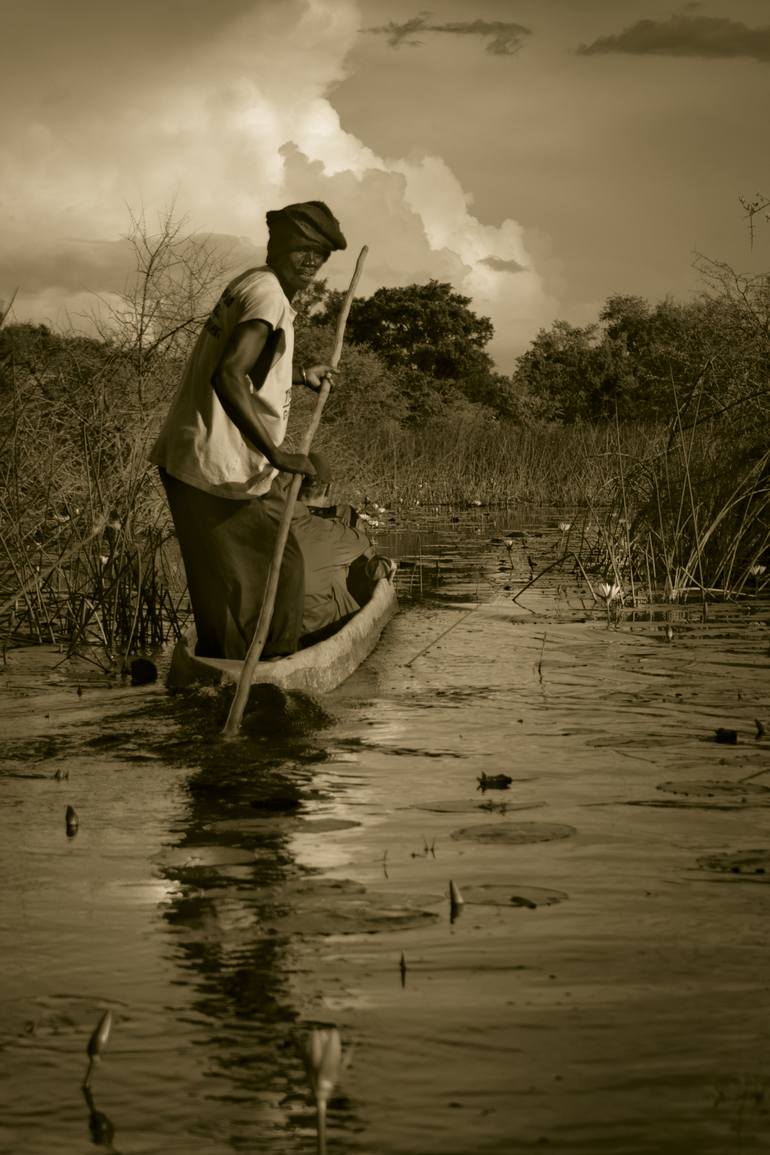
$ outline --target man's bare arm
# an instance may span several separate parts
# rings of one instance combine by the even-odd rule
[[[265,349],[271,330],[266,322],[255,320],[239,324],[232,334],[213,379],[213,387],[226,414],[237,427],[246,441],[263,454],[274,467],[287,472],[314,476],[315,471],[309,459],[303,454],[286,452],[276,446],[258,415],[253,402],[250,384],[257,390],[262,386],[267,370],[266,366],[255,380],[251,375],[256,374],[260,356]]]

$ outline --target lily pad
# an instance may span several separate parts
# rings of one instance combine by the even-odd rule
[[[417,803],[409,808],[438,813],[461,813],[490,812],[503,813],[542,807],[546,804],[541,801],[531,802],[515,802],[502,799],[498,801],[488,800],[481,802],[477,799],[469,800],[440,800]]]
[[[247,864],[255,862],[254,852],[248,848],[209,846],[190,846],[170,848],[159,855],[156,860],[162,865],[180,869],[211,868]]]
[[[515,884],[489,884],[463,887],[462,893],[465,905],[483,905],[509,908],[534,909],[541,906],[549,906],[566,900],[569,896],[564,892],[553,889],[526,885],[519,885]]]
[[[360,822],[329,817],[313,819],[290,816],[273,815],[268,817],[258,818],[226,819],[207,824],[206,829],[215,832],[237,831],[243,834],[252,834],[270,830],[290,831],[296,833],[324,833],[344,830],[359,826]]]
[[[716,798],[687,798],[683,797],[664,799],[660,798],[633,800],[626,801],[623,805],[665,809],[716,811],[734,811],[746,808],[750,803],[746,799]]]
[[[387,891],[368,891],[365,887],[347,880],[302,880],[282,887],[275,894],[278,908],[274,914],[263,914],[264,925],[272,931],[287,934],[327,935],[336,934],[370,934],[397,929],[409,929],[436,922],[441,914],[424,908],[445,904],[445,898],[440,895],[408,895]]]
[[[300,818],[296,820],[295,829],[297,833],[303,834],[335,832],[355,828],[362,824],[356,821],[329,817],[325,818],[310,819]]]
[[[723,780],[685,780],[660,783],[657,788],[665,792],[692,797],[715,799],[754,805],[770,805],[770,788],[760,783],[751,781],[746,782]]]
[[[501,822],[461,828],[452,832],[451,837],[456,840],[466,840],[489,844],[523,845],[564,839],[576,833],[576,829],[568,824],[532,822]]]
[[[770,848],[760,848],[713,854],[704,856],[697,859],[698,866],[704,869],[725,873],[730,875],[751,878],[752,881],[770,881]]]

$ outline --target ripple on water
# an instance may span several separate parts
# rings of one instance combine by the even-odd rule
[[[113,1000],[108,1003],[90,996],[81,996],[69,994],[52,994],[32,999],[14,999],[2,1002],[2,1026],[0,1030],[0,1044],[4,1045],[15,1039],[30,1039],[37,1047],[46,1046],[61,1037],[68,1043],[77,1032],[82,1033],[93,1028],[108,1005],[116,1019],[123,1010],[123,1006]]]

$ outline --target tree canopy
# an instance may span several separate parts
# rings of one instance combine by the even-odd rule
[[[615,295],[608,298],[600,312],[599,323],[579,328],[560,320],[540,331],[516,364],[512,378],[521,402],[536,418],[566,422],[614,419],[616,413],[621,420],[666,421],[694,405],[701,412],[717,411],[764,393],[770,365],[770,295],[765,278],[733,289],[723,284],[720,292],[708,292],[685,304],[667,298],[653,305],[637,295]]]
[[[486,347],[495,332],[491,321],[474,313],[470,307],[471,299],[455,292],[450,284],[432,280],[427,283],[379,289],[368,298],[356,298],[352,303],[346,329],[346,341],[366,347],[391,371],[411,413],[417,415],[444,405],[463,401],[486,406],[500,415],[511,415],[515,401],[510,380],[497,372]],[[334,323],[342,304],[344,294],[324,289],[320,296],[317,288],[310,302],[310,323],[317,326]]]

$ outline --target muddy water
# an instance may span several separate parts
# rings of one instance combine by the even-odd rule
[[[770,997],[767,963],[770,868],[770,741],[754,723],[770,724],[770,606],[757,605],[649,610],[612,628],[571,574],[558,570],[513,601],[530,572],[555,558],[561,538],[551,524],[473,511],[392,530],[382,543],[402,554],[401,591],[423,595],[405,606],[364,668],[318,708],[277,701],[232,745],[218,740],[223,703],[209,694],[169,699],[160,687],[110,687],[95,667],[60,666],[53,650],[14,651],[2,676],[2,842],[0,1152],[35,1155],[103,1150],[149,1153],[309,1152],[314,1149],[313,1115],[294,1041],[306,1024],[335,1022],[354,1054],[330,1109],[329,1150],[360,1155],[539,1151],[723,1153],[769,1151]],[[82,1092],[88,1036],[107,1007],[116,1024],[87,1101]],[[66,806],[78,811],[78,830],[67,835]],[[516,531],[511,558],[495,536]],[[735,742],[715,741],[719,729],[735,731]],[[450,907],[450,879],[465,903]]]

